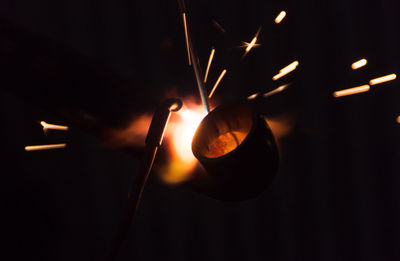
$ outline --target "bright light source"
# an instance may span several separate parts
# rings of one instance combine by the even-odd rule
[[[358,61],[353,63],[351,66],[352,69],[355,70],[360,68],[366,65],[367,64],[367,60],[366,59],[362,59]]]
[[[344,96],[356,94],[369,91],[370,90],[370,86],[368,85],[363,85],[361,86],[352,88],[338,91],[334,92],[333,95],[336,98]]]
[[[377,78],[370,80],[369,84],[371,85],[375,85],[389,81],[394,80],[395,80],[397,76],[395,75],[397,74],[391,74],[389,75],[388,75]]]
[[[197,160],[194,156],[191,149],[191,145],[194,134],[201,121],[206,115],[205,111],[201,105],[193,103],[192,99],[184,99],[184,107],[179,111],[171,115],[167,130],[166,131],[166,135],[171,153],[171,159],[162,168],[160,173],[163,180],[168,183],[178,183],[188,179],[197,163]]]
[[[275,23],[278,24],[285,18],[286,14],[286,13],[285,11],[281,11],[277,17],[275,19]]]

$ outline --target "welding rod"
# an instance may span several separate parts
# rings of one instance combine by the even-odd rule
[[[182,106],[182,101],[178,99],[168,99],[159,106],[153,116],[145,142],[146,146],[144,155],[140,167],[139,171],[131,187],[128,197],[127,207],[119,225],[117,233],[113,239],[112,243],[106,257],[106,261],[111,261],[115,259],[123,242],[126,238],[129,230],[129,227],[138,209],[141,197],[143,193],[144,187],[150,173],[158,148],[161,146],[163,138],[169,119],[171,112],[175,112],[180,110]]]
[[[197,54],[194,48],[190,32],[190,28],[189,24],[186,18],[186,27],[188,43],[190,56],[194,72],[196,79],[197,84],[199,93],[203,104],[207,113],[211,112],[210,111],[207,95],[204,88],[202,76],[200,69],[199,59]],[[178,0],[178,5],[179,3],[180,10],[182,17],[187,14],[186,13],[186,8],[185,4],[183,0]]]

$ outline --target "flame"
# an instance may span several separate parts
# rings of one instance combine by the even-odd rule
[[[172,114],[165,137],[168,141],[171,160],[166,164],[168,165],[161,168],[161,178],[168,183],[177,183],[186,180],[197,164],[197,160],[192,153],[191,145],[193,137],[201,121],[206,115],[206,113],[203,106],[193,102],[190,98],[186,101],[184,101],[184,107],[176,113]]]

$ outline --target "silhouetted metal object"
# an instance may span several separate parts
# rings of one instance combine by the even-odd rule
[[[161,145],[167,124],[170,117],[171,111],[177,111],[181,109],[182,105],[182,101],[178,99],[168,99],[161,104],[153,115],[152,121],[145,141],[146,145],[144,157],[141,162],[140,168],[131,187],[131,189],[128,195],[128,200],[126,209],[121,221],[118,231],[113,240],[107,256],[107,260],[114,260],[118,253],[121,245],[125,239],[129,229],[129,227],[137,211],[144,188],[144,186],[148,178],[150,172],[158,149]]]
[[[278,169],[279,158],[277,146],[273,135],[266,121],[246,102],[237,104],[219,107],[207,115],[200,124],[193,139],[192,146],[192,150],[194,154],[206,171],[206,174],[197,176],[194,180],[192,184],[197,190],[217,199],[235,201],[249,199],[254,197],[261,193],[274,178]]]

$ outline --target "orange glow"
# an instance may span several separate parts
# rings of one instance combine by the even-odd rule
[[[39,123],[43,126],[43,130],[46,131],[49,129],[60,130],[66,131],[70,128],[67,126],[57,125],[53,124],[49,124],[44,121],[42,121]]]
[[[183,18],[184,28],[186,43],[187,49],[188,60],[188,64],[191,65],[191,59],[190,50],[189,39],[187,26],[186,15],[185,13],[182,14]]]
[[[224,69],[216,82],[209,95],[209,97],[210,99],[218,86],[220,82],[225,75],[227,71],[228,70]]]
[[[377,78],[370,80],[369,84],[371,85],[375,85],[389,81],[394,80],[395,80],[397,76],[395,75],[397,74],[391,74],[389,75],[388,75]]]
[[[152,118],[152,114],[144,114],[137,116],[138,115],[133,116],[131,121],[129,125],[123,128],[116,129],[112,129],[108,130],[103,138],[108,146],[115,148],[138,147],[143,147],[145,144],[145,140]]]
[[[400,125],[400,114],[397,118],[397,123],[399,123]]]
[[[362,86],[351,88],[334,92],[333,95],[336,98],[344,96],[356,94],[369,91],[370,90],[370,86],[368,85],[362,85]]]
[[[362,59],[358,61],[353,63],[351,66],[352,69],[355,70],[360,68],[366,65],[367,64],[367,60],[366,59]]]
[[[204,81],[204,83],[206,83],[210,67],[213,60],[214,55],[215,51],[215,50],[213,47],[209,58],[209,59],[205,74]]]
[[[287,66],[281,69],[279,73],[279,74],[276,75],[272,78],[274,81],[277,80],[282,77],[295,70],[299,64],[299,62],[297,61],[295,61],[293,62]]]
[[[266,120],[274,135],[278,140],[280,140],[288,136],[292,131],[295,125],[296,119],[294,115],[290,114],[286,114],[282,115],[273,117],[264,117],[264,120]]]
[[[247,133],[236,131],[231,131],[221,135],[212,142],[209,146],[209,148],[205,156],[209,158],[215,158],[220,157],[227,154],[237,148],[243,141],[246,137]]]
[[[65,148],[67,144],[51,144],[47,145],[39,145],[27,146],[25,147],[25,151],[36,151],[41,150],[56,149]]]
[[[193,137],[198,126],[205,115],[201,113],[203,107],[199,107],[202,109],[197,111],[185,108],[177,114],[181,117],[181,122],[173,129],[174,133],[173,134],[173,147],[176,154],[182,161],[190,163],[194,161],[194,156],[191,149],[191,145]]]
[[[161,172],[161,176],[164,181],[168,183],[177,183],[186,180],[197,164],[197,160],[192,153],[191,145],[193,137],[201,121],[206,115],[204,108],[201,104],[197,104],[190,101],[184,101],[184,107],[179,111],[171,115],[171,118],[166,133],[166,139],[168,139],[169,149],[171,152],[171,158],[169,161],[167,166],[163,166]]]
[[[275,19],[275,23],[278,24],[285,18],[286,14],[286,13],[285,11],[281,11],[277,17]]]

